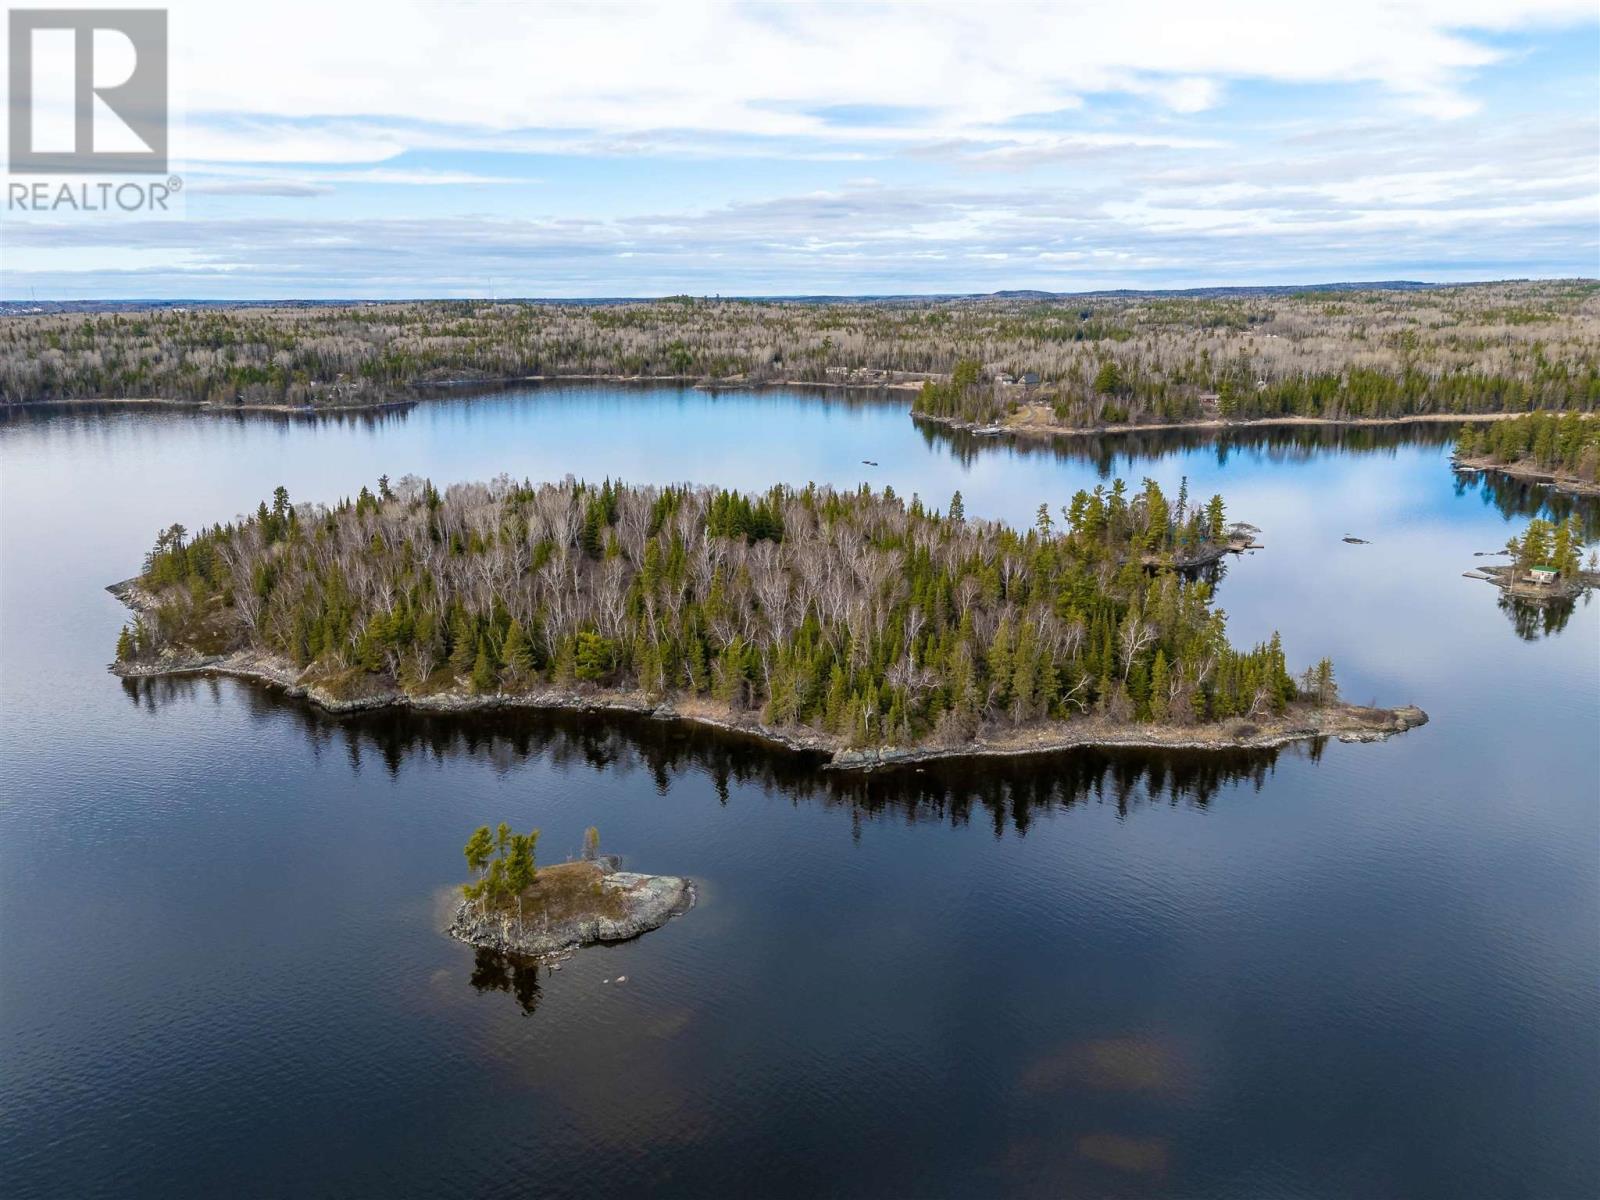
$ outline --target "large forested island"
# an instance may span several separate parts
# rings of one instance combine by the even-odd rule
[[[1246,650],[1230,646],[1208,583],[1177,564],[1207,561],[1237,542],[1220,498],[1167,497],[1155,483],[1081,491],[1055,514],[1044,504],[1026,532],[965,516],[959,492],[941,512],[890,491],[773,488],[759,497],[702,488],[498,481],[439,489],[411,476],[328,508],[293,505],[282,488],[253,515],[191,536],[179,525],[160,534],[141,577],[113,587],[139,614],[119,639],[116,670],[128,676],[209,669],[273,680],[333,709],[400,704],[443,710],[505,705],[631,708],[742,729],[855,766],[933,754],[1018,752],[1082,744],[1264,745],[1310,736],[1379,737],[1424,721],[1421,712],[1342,705],[1329,661],[1292,676],[1277,637]]]
[[[587,303],[442,301],[347,305],[173,306],[130,311],[41,313],[0,317],[0,404],[82,400],[159,400],[222,408],[335,409],[415,401],[455,389],[534,379],[618,378],[742,386],[783,383],[906,389],[927,418],[977,426],[1001,423],[1041,431],[1286,419],[1369,420],[1594,408],[1600,404],[1600,282],[1571,279],[1420,288],[1245,289],[1204,293],[1006,294],[983,297],[808,302],[693,299]]]

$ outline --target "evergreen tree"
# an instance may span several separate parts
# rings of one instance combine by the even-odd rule
[[[1151,720],[1157,723],[1164,723],[1170,718],[1169,692],[1171,683],[1169,664],[1164,650],[1158,648],[1151,669],[1149,683],[1149,698],[1148,709]]]
[[[1226,535],[1225,508],[1224,501],[1220,494],[1214,494],[1207,504],[1206,509],[1207,537],[1214,542],[1221,542]]]
[[[519,621],[513,619],[507,631],[501,650],[501,666],[517,678],[526,678],[534,672],[534,657],[532,647],[525,634]]]
[[[471,689],[474,693],[482,694],[495,691],[497,683],[497,675],[494,664],[490,658],[487,642],[480,642],[477,656],[473,668],[470,681]]]
[[[1121,392],[1123,385],[1122,372],[1116,361],[1109,358],[1101,364],[1096,374],[1093,386],[1096,393],[1105,396],[1115,396]]]

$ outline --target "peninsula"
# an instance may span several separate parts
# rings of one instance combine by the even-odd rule
[[[293,505],[282,488],[254,514],[191,536],[179,525],[161,533],[140,577],[112,587],[138,614],[119,639],[115,672],[128,676],[208,671],[269,680],[334,711],[396,705],[447,712],[504,706],[629,709],[746,732],[856,768],[946,755],[1027,753],[1080,745],[1259,746],[1312,737],[1378,738],[1423,723],[1422,711],[1344,705],[1328,659],[1291,675],[1277,635],[1247,650],[1231,646],[1207,581],[1190,568],[1246,541],[1251,527],[1228,524],[1223,498],[1168,497],[1154,481],[1078,492],[1054,514],[1044,503],[1027,531],[967,517],[959,491],[941,512],[891,491],[774,488],[755,496],[705,488],[498,481],[439,489],[411,477],[328,507]]]
[[[1453,460],[1458,470],[1493,470],[1515,478],[1551,483],[1557,490],[1578,494],[1600,495],[1600,417],[1591,414],[1534,412],[1504,420],[1489,428],[1466,427],[1459,436]]]

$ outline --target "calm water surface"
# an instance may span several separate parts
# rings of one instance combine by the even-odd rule
[[[918,430],[899,407],[772,393],[556,389],[432,403],[375,419],[283,420],[132,410],[37,412],[0,421],[0,1189],[5,1196],[772,1195],[1307,1197],[1590,1197],[1600,1191],[1600,620],[1590,603],[1553,618],[1502,609],[1492,586],[1461,577],[1546,501],[1541,490],[1455,480],[1444,433],[1018,447]],[[500,473],[660,482],[889,484],[942,506],[959,487],[969,512],[1023,522],[1111,472],[1226,495],[1233,515],[1260,525],[1266,550],[1230,562],[1218,590],[1236,641],[1280,630],[1293,663],[1331,654],[1350,698],[1423,705],[1434,722],[1388,744],[1207,757],[1079,754],[842,781],[819,775],[806,760],[658,724],[528,716],[462,721],[327,717],[244,683],[198,679],[129,686],[104,672],[124,613],[102,586],[133,573],[159,526],[231,519],[283,483],[297,500],[334,500],[385,473],[474,480]],[[557,973],[511,970],[440,934],[470,828],[502,820],[540,829],[546,862],[577,852],[589,824],[635,869],[692,874],[703,896],[695,911],[634,943],[583,952]]]

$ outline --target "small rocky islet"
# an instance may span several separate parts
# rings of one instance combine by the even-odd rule
[[[1584,529],[1576,513],[1563,522],[1552,522],[1537,518],[1532,519],[1522,534],[1509,539],[1504,551],[1478,553],[1475,557],[1507,557],[1510,561],[1503,565],[1484,565],[1465,572],[1465,577],[1491,582],[1513,599],[1538,605],[1567,602],[1600,585],[1600,563],[1592,552],[1586,565],[1583,559]]]
[[[523,958],[556,959],[586,945],[626,941],[655,929],[693,906],[696,896],[692,881],[684,877],[623,871],[618,856],[606,855],[590,860],[557,864],[539,869],[519,897],[483,889],[460,899],[446,933],[477,948]]]

